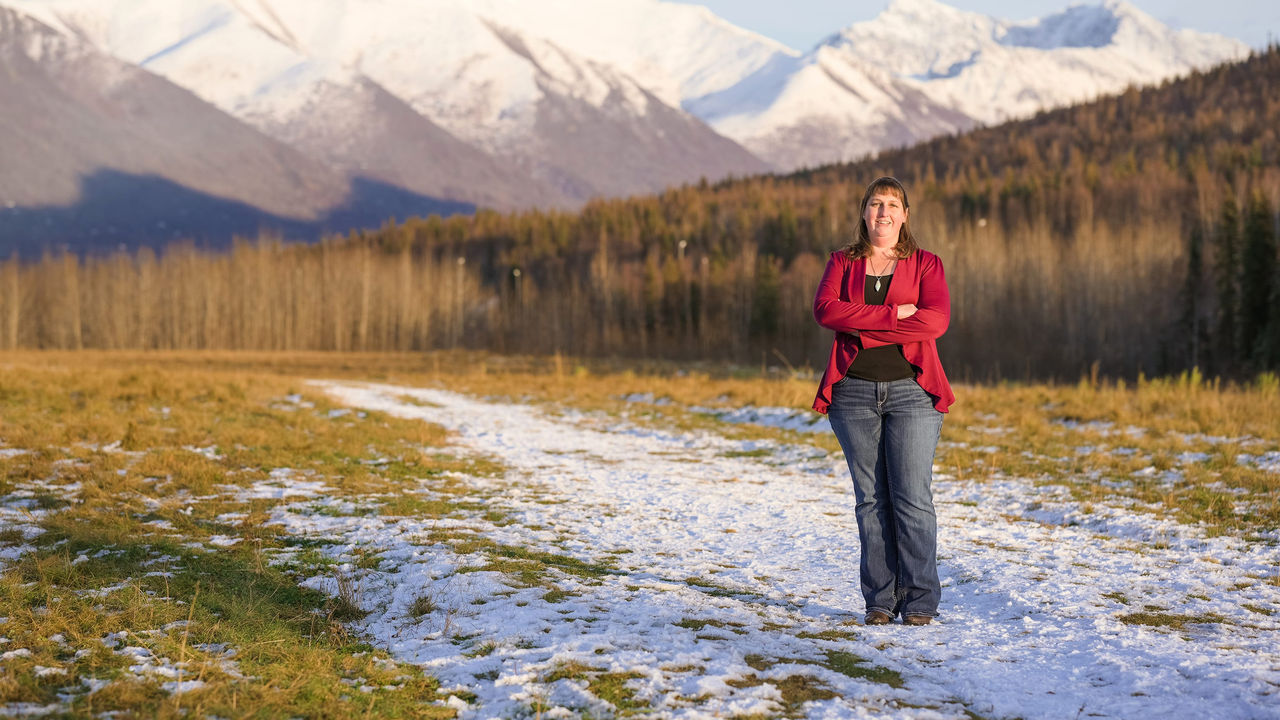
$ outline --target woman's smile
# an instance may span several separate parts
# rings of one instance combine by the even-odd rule
[[[902,199],[891,192],[875,193],[866,206],[864,217],[872,243],[880,247],[891,247],[897,243],[902,225],[906,219],[908,210],[904,206]]]

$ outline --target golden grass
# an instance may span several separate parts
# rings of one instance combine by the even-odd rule
[[[816,387],[812,377],[749,366],[599,359],[577,359],[560,356],[500,356],[481,352],[369,353],[221,351],[0,351],[0,366],[37,367],[69,372],[75,369],[191,370],[215,371],[227,377],[281,376],[295,381],[309,377],[339,378],[428,385],[447,383],[456,389],[515,398],[526,397],[575,405],[612,405],[621,394],[648,393],[683,404],[727,406],[755,405],[809,408]],[[1200,433],[1223,436],[1252,435],[1273,441],[1280,436],[1280,384],[1272,375],[1244,385],[1207,380],[1193,373],[1174,378],[1143,379],[1136,383],[1084,380],[1076,384],[958,384],[949,425],[973,423],[978,415],[996,413],[1006,425],[1031,426],[1048,411],[1053,417],[1136,425],[1158,432]],[[225,393],[243,392],[233,384],[220,389]],[[0,398],[8,398],[9,389],[0,387]]]
[[[266,524],[274,500],[239,500],[237,491],[267,479],[269,470],[285,466],[349,493],[405,495],[425,486],[437,495],[462,491],[438,476],[446,469],[493,473],[494,464],[449,456],[445,433],[438,427],[371,414],[330,416],[328,402],[295,379],[278,373],[149,363],[133,358],[6,356],[0,369],[0,393],[8,402],[0,426],[2,445],[33,451],[0,458],[0,494],[32,494],[38,509],[57,511],[36,519],[45,532],[33,541],[36,547],[0,574],[0,613],[9,648],[26,648],[32,654],[0,668],[0,703],[63,703],[74,716],[119,710],[141,716],[363,717],[373,711],[388,717],[450,717],[454,710],[436,705],[436,683],[413,666],[401,665],[357,642],[338,621],[354,616],[352,597],[329,598],[298,586],[296,577],[264,560],[264,551],[287,546],[277,527]],[[156,666],[180,676],[157,674],[117,649],[131,646],[154,657]],[[203,685],[184,693],[165,692],[163,682],[199,680]],[[412,510],[447,514],[459,508],[440,502]],[[209,542],[217,535],[239,538],[232,547],[216,547]],[[377,457],[395,460],[377,467],[362,461]],[[353,684],[389,689],[353,693]],[[84,682],[104,683],[101,690],[89,692]],[[238,522],[218,518],[235,512]]]
[[[1280,448],[1280,395],[1271,377],[1244,386],[1204,381],[1191,373],[1174,379],[1143,380],[1135,384],[1082,382],[1068,386],[1026,385],[967,386],[956,389],[961,399],[945,423],[938,464],[947,472],[966,478],[1027,477],[1046,483],[1067,485],[1077,499],[1086,505],[1125,496],[1141,503],[1134,509],[1166,513],[1184,522],[1203,523],[1210,532],[1275,530],[1280,524],[1280,475],[1237,461],[1239,454],[1257,455]],[[1200,453],[1208,459],[1184,461],[1186,455]]]
[[[731,687],[742,689],[770,685],[776,688],[781,697],[780,712],[781,717],[803,717],[802,707],[806,702],[826,700],[837,697],[837,694],[819,680],[811,676],[799,674],[786,676],[780,679],[762,679],[752,673],[741,678],[729,680],[725,683]]]
[[[1159,628],[1170,628],[1176,630],[1185,630],[1188,625],[1211,624],[1218,624],[1224,621],[1223,617],[1215,614],[1191,615],[1152,611],[1148,611],[1121,615],[1117,618],[1123,623],[1133,625],[1141,625]]]
[[[964,479],[1019,476],[1068,485],[1081,502],[1100,502],[1119,494],[1186,521],[1204,523],[1213,531],[1271,529],[1280,526],[1280,486],[1275,474],[1235,462],[1238,454],[1280,449],[1280,381],[1268,375],[1249,385],[1226,384],[1190,373],[1177,378],[1144,380],[1134,383],[1083,380],[1075,385],[1017,384],[957,385],[958,400],[944,425],[938,465]],[[814,379],[751,367],[518,356],[452,351],[426,353],[222,352],[55,352],[5,352],[0,361],[53,368],[118,368],[213,372],[232,377],[258,373],[288,379],[295,393],[304,377],[348,378],[451,388],[473,393],[626,415],[630,421],[677,429],[710,428],[734,438],[804,441],[832,453],[839,449],[832,436],[796,434],[747,424],[727,425],[688,407],[782,406],[805,410],[813,399]],[[648,393],[671,404],[624,403],[623,396]],[[1210,455],[1206,463],[1180,463],[1177,458],[1192,451]],[[1159,475],[1172,468],[1183,475],[1181,483],[1161,483]],[[216,389],[223,395],[244,391],[233,381]],[[1145,434],[1133,437],[1124,432],[1129,426],[1143,429]],[[1134,475],[1148,466],[1157,470],[1155,476]],[[267,459],[260,450],[243,464]],[[135,428],[134,437],[145,438],[146,425]],[[415,440],[427,446],[439,438],[423,437]],[[1241,445],[1239,438],[1256,438],[1255,445]],[[1063,421],[1079,423],[1078,430],[1065,428]],[[424,423],[409,432],[426,433]]]

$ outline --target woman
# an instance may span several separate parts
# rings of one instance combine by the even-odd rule
[[[909,205],[905,189],[897,179],[882,176],[869,185],[861,201],[861,217],[854,242],[831,255],[814,300],[814,315],[820,325],[836,332],[831,352],[813,407],[827,415],[844,452],[854,484],[861,553],[860,578],[868,625],[886,625],[900,614],[907,625],[927,625],[936,616],[941,592],[936,565],[936,518],[931,495],[932,464],[944,414],[954,399],[934,343],[949,325],[950,299],[940,258],[918,247],[909,227]]]

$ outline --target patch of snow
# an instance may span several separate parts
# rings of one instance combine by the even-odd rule
[[[194,679],[192,680],[171,681],[162,683],[161,688],[171,694],[180,694],[204,687],[205,683],[204,681]]]
[[[130,587],[131,579],[127,579],[115,585],[94,589],[85,589],[75,591],[77,595],[84,597],[100,598]]]
[[[38,491],[56,490],[60,498],[75,501],[81,488],[80,483],[59,485],[45,480],[32,480],[19,483],[17,491],[0,497],[0,526],[21,534],[21,541],[0,543],[0,569],[37,549],[30,542],[46,532],[40,523],[59,510],[40,507],[41,501],[35,496]]]
[[[211,460],[222,460],[226,457],[219,453],[217,446],[212,446],[200,447],[187,445],[182,448],[188,451],[200,455]]]
[[[1237,455],[1236,460],[1238,465],[1252,466],[1269,473],[1280,473],[1280,451],[1270,451],[1258,455],[1244,454]]]
[[[149,558],[141,562],[142,567],[149,567],[157,564],[170,563],[181,560],[181,558],[177,556],[166,554],[160,556]]]
[[[324,481],[299,479],[313,474],[313,470],[300,471],[290,468],[279,468],[272,470],[269,474],[270,479],[256,483],[248,489],[233,488],[237,501],[244,502],[255,499],[282,499],[292,497],[315,497],[329,490]]]
[[[105,647],[113,649],[118,647],[127,640],[129,632],[124,630],[113,633],[109,633],[99,640]]]
[[[0,704],[0,716],[7,717],[37,717],[61,712],[65,710],[63,706],[57,703],[45,705],[27,702]]]
[[[805,433],[817,433],[826,434],[831,432],[830,424],[826,416],[809,410],[798,410],[793,408],[744,406],[736,409],[710,411],[721,421],[732,423],[745,423],[769,427],[773,427]]]
[[[1186,434],[1176,433],[1172,434],[1186,444],[1192,445],[1203,443],[1211,445],[1236,444],[1247,446],[1256,445],[1265,443],[1262,439],[1248,435],[1235,437],[1227,436],[1208,435],[1200,433],[1192,433]]]
[[[965,428],[972,432],[983,434],[1005,435],[1014,431],[1013,428],[1001,426],[986,426],[972,425]]]
[[[103,639],[104,644],[112,648],[114,653],[133,662],[127,670],[138,679],[156,678],[163,679],[159,686],[168,693],[179,694],[203,687],[204,682],[196,679],[183,679],[183,675],[190,677],[191,673],[184,671],[185,663],[177,663],[166,657],[158,655],[149,648],[135,645],[118,646],[126,642],[127,630]],[[168,627],[186,624],[171,623]],[[145,635],[151,633],[134,633],[140,635]]]
[[[653,393],[633,393],[622,397],[623,402],[634,403],[650,404],[658,406],[667,406],[672,404],[672,400],[668,397],[664,396],[660,398],[655,397]]]
[[[1109,434],[1114,427],[1114,423],[1106,421],[1092,421],[1082,422],[1077,420],[1066,418],[1055,418],[1050,421],[1051,424],[1059,426],[1069,430],[1080,431],[1090,431],[1105,435]]]

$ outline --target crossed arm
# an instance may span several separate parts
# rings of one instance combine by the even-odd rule
[[[895,330],[898,322],[894,307],[885,305],[870,305],[842,300],[840,294],[844,274],[849,262],[834,253],[828,262],[816,292],[813,309],[815,318],[821,326],[838,332],[853,334],[872,329]]]
[[[861,336],[864,348],[934,339],[942,335],[949,324],[950,300],[941,263],[932,258],[923,269],[918,298],[915,304],[890,305],[870,305],[840,300],[840,288],[847,263],[834,255],[829,261],[819,284],[814,303],[814,317],[820,325],[832,330]]]
[[[945,333],[949,325],[950,315],[950,297],[942,264],[934,256],[930,256],[922,271],[915,313],[899,321],[894,329],[887,331],[874,330],[861,333],[863,347],[868,348],[936,339]]]

